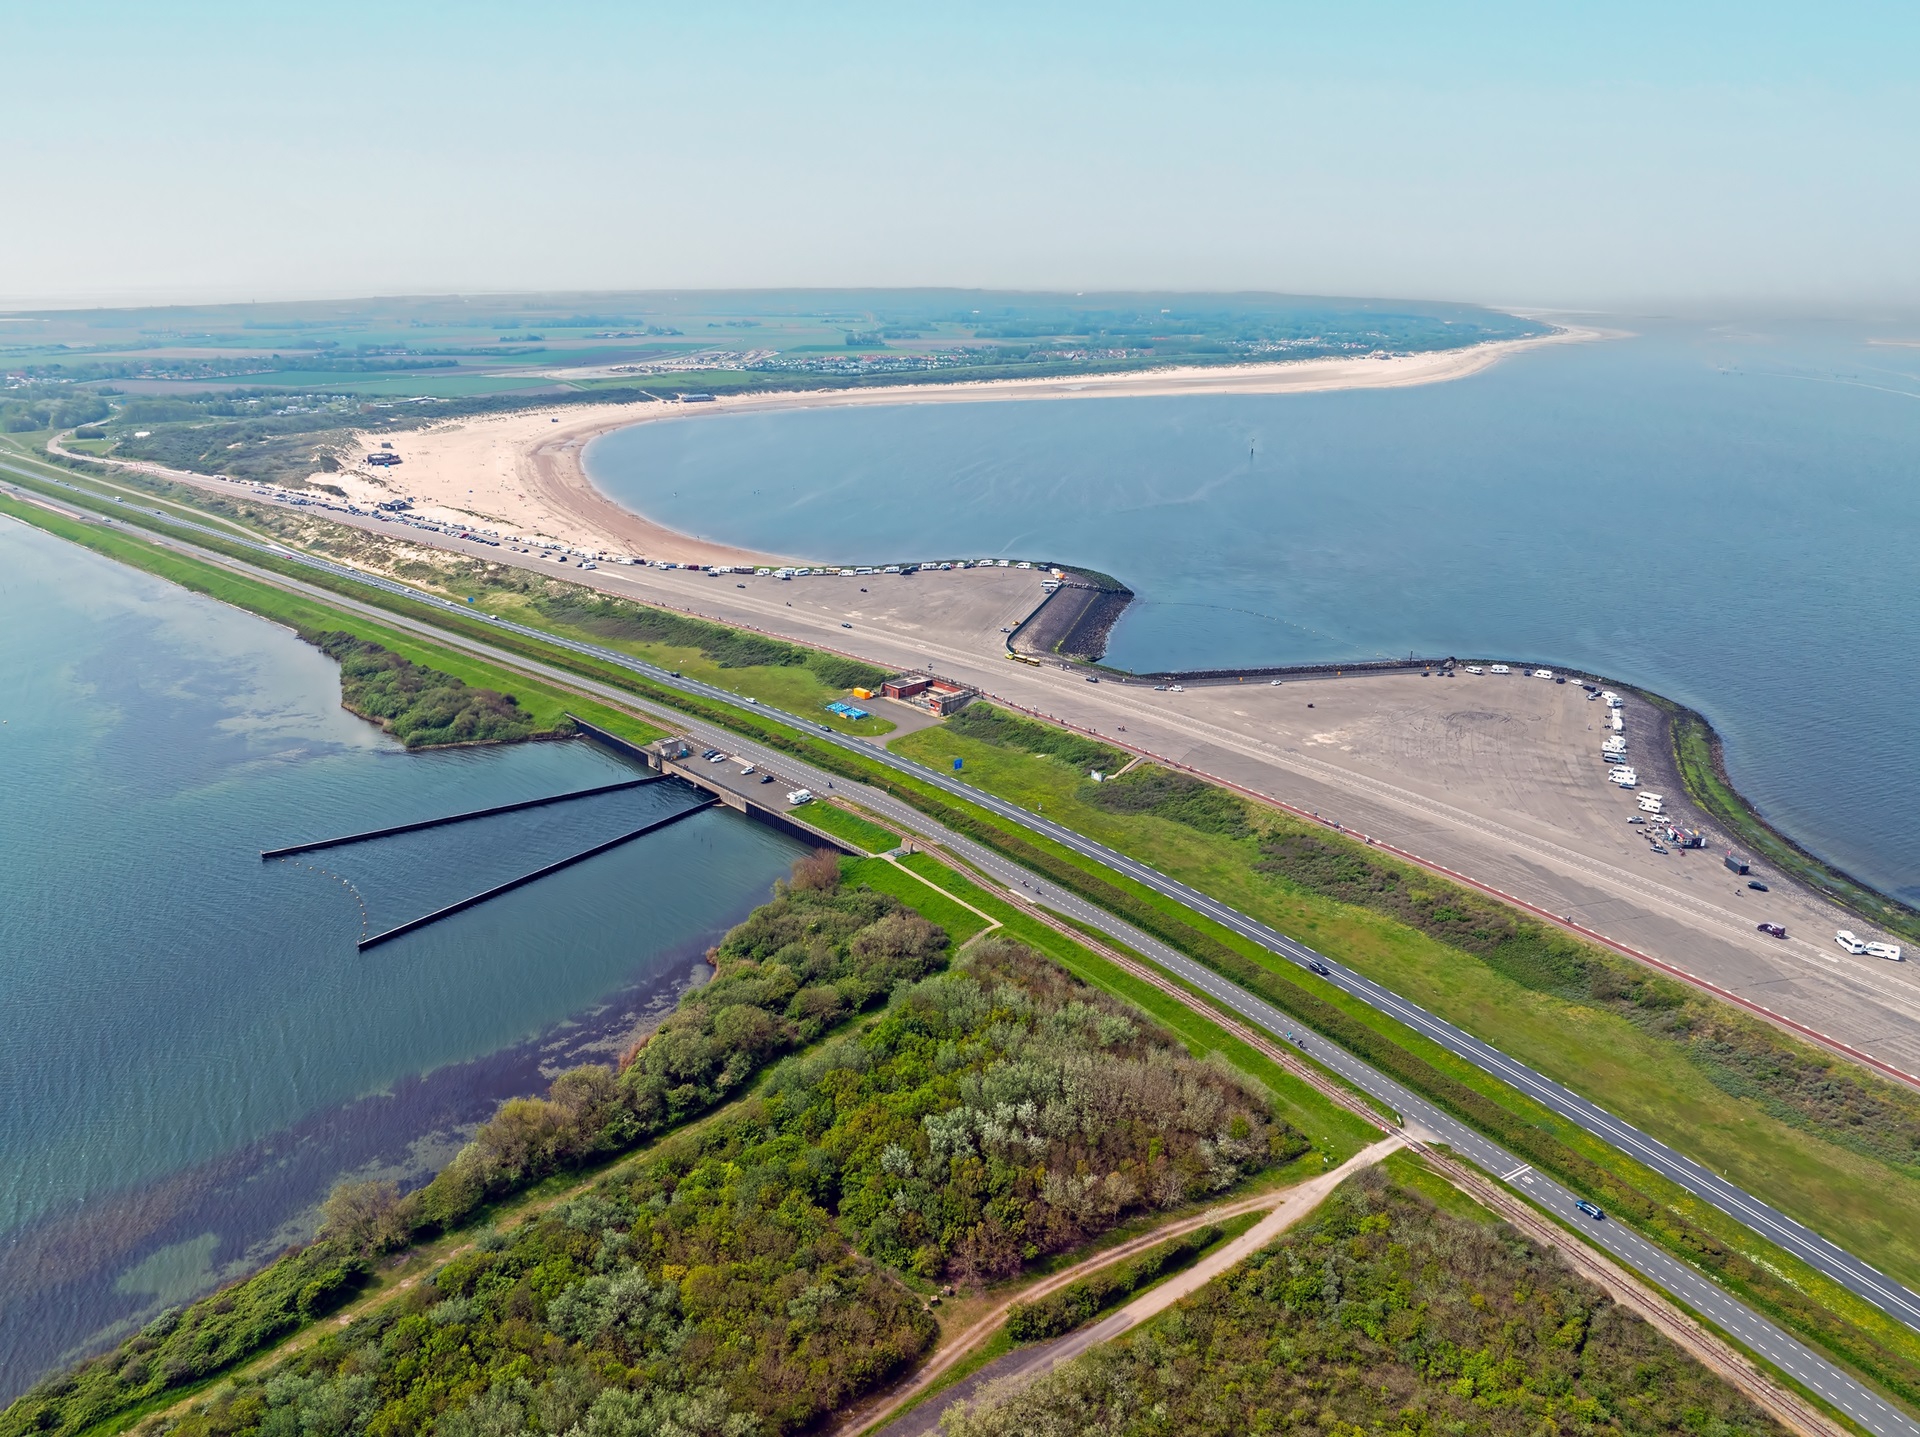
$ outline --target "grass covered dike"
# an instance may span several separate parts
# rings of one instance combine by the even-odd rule
[[[192,1437],[260,1432],[452,1433],[670,1430],[772,1434],[799,1430],[917,1360],[937,1330],[928,1300],[936,1282],[979,1283],[1006,1277],[1142,1214],[1188,1204],[1300,1155],[1307,1140],[1273,1115],[1263,1093],[1221,1065],[1197,1061],[1141,1013],[1082,984],[1040,953],[996,933],[955,952],[947,933],[890,896],[843,880],[841,864],[825,854],[810,859],[716,949],[717,973],[614,1068],[591,1066],[560,1075],[547,1098],[510,1101],[450,1167],[413,1195],[366,1183],[336,1193],[321,1240],[245,1281],[157,1320],[113,1352],[45,1382],[0,1415],[5,1437],[107,1430],[196,1386],[353,1296],[387,1252],[485,1217],[488,1202],[555,1173],[584,1169],[668,1135],[562,1203],[508,1230],[488,1227],[430,1278],[356,1314],[264,1375],[223,1386],[165,1429]]]
[[[893,731],[894,724],[878,716],[853,721],[824,709],[856,686],[874,688],[892,672],[870,664],[613,596],[551,576],[474,558],[450,555],[429,562],[401,536],[366,532],[252,501],[135,474],[117,474],[106,480],[89,471],[30,460],[47,478],[14,472],[19,481],[67,504],[83,504],[123,524],[167,533],[169,521],[113,501],[113,489],[137,493],[197,523],[211,520],[348,564],[365,567],[455,601],[473,599],[475,615],[484,613],[608,647],[788,711],[809,714],[835,730],[873,738]],[[185,533],[186,540],[305,583],[408,612],[406,604],[387,595],[368,595],[363,587],[297,562],[196,533]],[[462,627],[438,609],[421,605],[413,613],[445,627]],[[475,625],[462,630],[504,648],[506,636]],[[56,473],[80,492],[51,480]]]
[[[1001,714],[998,744],[929,729],[894,746],[933,765],[963,755],[973,782],[1070,825],[1303,937],[1575,1088],[1601,1092],[1611,1110],[1699,1157],[1895,1273],[1915,1269],[1914,1227],[1901,1220],[1920,1200],[1911,1179],[1914,1096],[1668,981],[1411,866],[1183,776],[1139,768],[1117,783],[1094,785],[1046,751],[1007,742],[1030,727],[1055,742],[1049,726]],[[1779,1322],[1911,1403],[1920,1404],[1920,1341],[1906,1328],[1663,1180],[1484,1074],[1216,925],[1042,840],[1008,834],[984,815],[887,778],[874,778],[931,815],[1076,891],[1253,991],[1623,1217],[1683,1259],[1699,1265]],[[1180,817],[1159,815],[1126,792],[1135,775]],[[1404,921],[1395,909],[1483,950],[1484,957]]]
[[[115,560],[293,630],[297,634],[343,633],[446,679],[475,689],[514,696],[515,712],[531,727],[529,736],[563,731],[569,709],[628,740],[641,744],[663,736],[665,732],[626,713],[363,615],[294,593],[193,556],[158,547],[136,532],[66,518],[0,493],[0,512]],[[252,553],[233,545],[233,557],[254,561]],[[290,570],[299,568],[290,561],[277,561]],[[54,490],[63,501],[73,497]]]
[[[1677,1256],[1696,1262],[1785,1326],[1907,1401],[1920,1403],[1920,1347],[1913,1334],[1833,1282],[1491,1078],[1397,1025],[1318,985],[1238,936],[1044,839],[1024,834],[988,813],[741,706],[690,698],[621,669],[326,575],[319,578],[293,560],[265,559],[237,549],[235,556],[426,620],[447,630],[610,683],[740,733],[850,779],[873,784],[1123,917],[1280,1006],[1559,1177],[1594,1194]],[[1246,865],[1238,852],[1193,851],[1203,827],[1143,816],[1137,829],[1116,829],[1117,816],[1074,801],[1081,778],[1063,763],[1041,764],[1006,744],[978,743],[967,750],[974,780],[1027,802],[1051,801],[1054,814],[1123,849],[1144,843],[1159,863],[1179,863],[1183,877],[1317,941],[1358,966],[1379,955],[1424,957],[1471,981],[1492,970],[1392,920],[1278,884],[1245,891]],[[1762,1146],[1751,1109],[1703,1122],[1717,1095],[1691,1088],[1660,1058],[1658,1046],[1613,1060],[1604,1042],[1581,1053],[1597,1065],[1570,1080],[1606,1079],[1610,1106],[1638,1091],[1657,1106],[1652,1121],[1630,1109],[1623,1114],[1658,1132],[1669,1114],[1688,1126],[1669,1139],[1692,1150],[1729,1142],[1737,1164]],[[1910,1191],[1852,1167],[1857,1155],[1830,1148],[1831,1174],[1794,1147],[1789,1132],[1787,1176],[1834,1178],[1809,1205],[1781,1197],[1771,1171],[1732,1174],[1780,1205],[1832,1229],[1837,1210],[1843,1241],[1897,1271],[1875,1248],[1890,1240],[1902,1251],[1913,1229],[1886,1223],[1884,1199]],[[1496,986],[1471,995],[1499,1022],[1523,1019],[1550,1044],[1534,1064],[1550,1072],[1566,1060],[1567,1013],[1552,996]],[[901,743],[910,752],[943,736],[935,729]],[[1866,1222],[1868,1241],[1844,1230],[1847,1220]],[[1062,731],[1029,724],[1051,744]],[[1397,984],[1405,974],[1398,966],[1384,977]]]

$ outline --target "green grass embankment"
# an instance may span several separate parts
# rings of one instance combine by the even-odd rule
[[[1338,994],[1309,992],[1290,965],[1123,877],[875,762],[828,746],[746,707],[690,698],[621,670],[494,627],[311,571],[286,559],[273,563],[301,582],[317,582],[466,637],[594,678],[731,729],[838,774],[897,794],[931,817],[1048,876],[1265,997],[1547,1170],[1597,1196],[1668,1249],[1704,1267],[1784,1325],[1907,1400],[1920,1403],[1920,1348],[1915,1335],[1780,1250],[1411,1032]],[[1248,865],[1215,851],[1196,864],[1165,846],[1172,824],[1148,817],[1153,827],[1120,835],[1116,846],[1150,854],[1157,866],[1237,902],[1347,958],[1345,946],[1385,919],[1341,905],[1293,924],[1267,902],[1284,884],[1242,899]],[[1114,814],[1076,815],[1061,793],[1043,800],[1028,771],[1029,799],[1113,842],[1093,819],[1119,821]],[[971,779],[990,789],[1007,778],[988,771],[992,747],[982,744]],[[1823,1210],[1809,1215],[1814,1224],[1832,1230]],[[935,741],[937,729],[902,744]],[[1740,1117],[1746,1124],[1767,1120],[1762,1113]],[[261,558],[243,550],[237,557],[258,564]]]
[[[898,846],[901,840],[897,833],[835,804],[818,799],[794,811],[797,818],[838,838],[864,853],[874,854],[886,852]]]
[[[1638,969],[1575,938],[1508,916],[1509,910],[1312,825],[1275,813],[1251,815],[1259,833],[1208,832],[1149,812],[1115,812],[1090,802],[1078,773],[1062,764],[928,729],[893,746],[928,763],[963,755],[973,782],[1131,854],[1329,953],[1667,1141],[1910,1281],[1920,1276],[1920,1157],[1898,1131],[1884,1141],[1852,1135],[1860,1120],[1904,1130],[1920,1122],[1920,1102],[1863,1073],[1848,1107],[1837,1084],[1851,1066],[1745,1018],[1732,1018],[1703,1052],[1688,1040],[1706,1018],[1666,1027],[1664,1015],[1692,1016],[1679,1002],[1697,1003],[1708,1018],[1730,1011],[1668,983],[1655,986]],[[1338,901],[1282,874],[1374,897],[1360,880],[1393,870],[1404,876],[1392,898],[1398,907],[1442,933],[1468,925],[1457,943],[1356,903]],[[1820,1090],[1811,1104],[1779,1071],[1791,1062],[1814,1064],[1804,1082]],[[1643,984],[1605,1005],[1587,991],[1598,981]],[[1463,948],[1476,932],[1503,941],[1478,953]],[[1185,799],[1193,822],[1214,819],[1206,805]],[[1210,788],[1213,798],[1241,806],[1238,797]],[[1749,1059],[1740,1043],[1762,1044]]]
[[[1147,815],[1116,814],[1076,801],[1080,774],[1053,759],[1009,752],[929,729],[893,746],[940,767],[962,755],[972,782],[1079,829],[1307,940],[1580,1090],[1603,1073],[1609,1085],[1597,1090],[1610,1109],[1697,1156],[1762,1152],[1783,1164],[1779,1169],[1729,1174],[1884,1267],[1913,1268],[1914,1229],[1897,1220],[1917,1198],[1910,1175],[1792,1128],[1755,1099],[1723,1092],[1658,1039],[1623,1019],[1522,987],[1468,954],[1367,910],[1327,900],[1253,870],[1254,846]],[[1119,876],[1031,835],[1006,835],[989,815],[887,775],[875,780],[946,823],[1052,878],[1252,990],[1572,1186],[1593,1193],[1676,1255],[1704,1267],[1773,1318],[1912,1402],[1920,1403],[1920,1341],[1910,1330],[1720,1213],[1453,1055],[1230,932]]]
[[[0,493],[0,512],[83,546],[95,552],[299,632],[338,631],[377,645],[415,664],[457,679],[472,687],[513,695],[524,718],[538,731],[564,728],[568,709],[638,744],[662,737],[663,731],[619,710],[580,697],[524,675],[424,639],[418,635],[233,572],[210,562],[156,546],[139,536],[57,514]]]
[[[372,570],[439,597],[474,600],[474,611],[614,650],[760,703],[810,717],[838,731],[868,738],[892,733],[896,725],[878,715],[856,720],[826,710],[827,703],[848,699],[852,686],[875,687],[887,671],[861,662],[672,611],[606,595],[567,580],[485,560],[449,555],[443,565],[396,558],[392,546],[408,542],[407,532],[373,533],[249,502],[242,496],[213,495],[139,475],[102,475],[22,457],[31,474],[13,473],[15,481],[65,503],[92,508],[116,521],[179,537],[302,581],[349,594],[348,584],[289,558],[269,556],[198,533],[177,530],[164,519],[114,501],[121,491],[164,509],[176,521],[213,525]],[[416,615],[446,622],[439,608],[421,605]]]

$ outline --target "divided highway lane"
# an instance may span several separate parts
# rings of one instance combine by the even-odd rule
[[[1592,1243],[1706,1319],[1878,1437],[1920,1437],[1920,1425],[1854,1376],[1808,1347],[1695,1270],[1615,1221],[1593,1219],[1578,1210],[1579,1195],[1521,1163],[1515,1156],[1347,1052],[1302,1027],[1284,1013],[1157,940],[969,838],[949,832],[894,796],[862,787],[858,803],[912,831],[922,832],[1004,884],[1014,895],[1076,919],[1195,986],[1221,1006],[1296,1048],[1399,1113],[1416,1136],[1447,1144],[1457,1154],[1509,1184]],[[832,785],[831,776],[789,756],[703,723],[689,723],[689,735],[797,783],[823,789]]]
[[[1156,870],[1032,812],[951,779],[948,775],[884,752],[877,755],[894,767],[1015,821],[1170,898],[1303,967],[1318,960],[1330,969],[1325,980],[1511,1085],[1789,1251],[1910,1327],[1920,1330],[1920,1295],[1696,1162],[1575,1093],[1370,979],[1345,970],[1313,949]],[[872,753],[871,745],[843,742],[847,746]]]
[[[962,837],[952,844],[1005,882],[1032,892],[1036,901],[1097,928],[1208,994],[1217,1003],[1285,1041],[1401,1114],[1411,1131],[1448,1145],[1456,1153],[1514,1187],[1588,1241],[1601,1248],[1880,1437],[1920,1437],[1920,1424],[1840,1367],[1809,1348],[1695,1270],[1622,1225],[1606,1219],[1594,1220],[1576,1207],[1580,1196],[1530,1167],[1435,1106],[1299,1024],[1279,1010],[1118,919]]]
[[[1562,1086],[1374,982],[1341,969],[1305,945],[1150,867],[1028,810],[862,740],[837,733],[812,720],[767,707],[767,715],[995,813],[1125,875],[1298,964],[1328,963],[1329,981],[1547,1106],[1794,1254],[1910,1327],[1920,1330],[1920,1297],[1868,1264],[1722,1178]],[[155,509],[132,504],[172,526],[294,562],[449,613],[485,620],[489,625],[640,674],[663,686],[737,706],[747,701],[729,690],[684,678],[620,652],[496,618],[394,581],[264,541],[250,540]],[[1207,990],[1238,988],[1191,964],[1208,975]]]

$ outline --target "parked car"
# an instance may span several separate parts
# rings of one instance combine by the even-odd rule
[[[1752,890],[1762,892],[1770,892],[1768,884],[1758,880],[1749,880],[1747,887]]]

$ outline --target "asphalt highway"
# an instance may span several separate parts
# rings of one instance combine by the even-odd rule
[[[943,834],[940,840],[1016,891],[1109,935],[1199,988],[1223,1006],[1285,1040],[1503,1180],[1874,1432],[1889,1437],[1920,1437],[1920,1426],[1864,1385],[1772,1324],[1696,1271],[1614,1221],[1593,1219],[1577,1210],[1578,1196],[1253,995],[1135,928],[960,835]],[[1000,815],[1133,879],[1302,966],[1319,961],[1330,970],[1325,979],[1519,1089],[1801,1258],[1899,1320],[1920,1330],[1920,1297],[1859,1259],[1611,1114],[1370,980],[1347,972],[1315,951],[1154,869],[1019,806],[807,718],[759,705],[767,715]],[[362,571],[141,506],[170,525],[296,563],[634,672],[661,686],[738,706],[752,706],[733,691],[683,678],[620,652],[513,623]],[[695,723],[697,736],[772,768],[794,773],[811,787],[832,786],[831,776],[723,731]],[[907,804],[862,785],[858,801],[923,832],[934,825]],[[560,670],[555,673],[569,684],[602,687]],[[526,658],[507,652],[502,659],[526,668]]]

